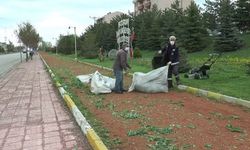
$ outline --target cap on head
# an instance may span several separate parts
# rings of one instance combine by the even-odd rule
[[[176,41],[176,37],[174,36],[170,36],[169,39],[169,41]]]

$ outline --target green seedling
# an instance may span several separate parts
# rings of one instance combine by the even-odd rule
[[[95,107],[99,109],[104,108],[104,106],[103,102],[104,98],[100,97],[97,97],[94,101],[94,103]]]
[[[191,129],[195,129],[196,127],[196,126],[192,124],[188,124],[187,127]]]
[[[169,134],[173,132],[173,127],[169,127],[171,126],[165,128],[161,128],[153,126],[146,126],[146,128],[150,131],[154,132],[158,134]]]
[[[82,89],[83,88],[83,84],[79,79],[74,76],[72,77],[71,78],[71,84],[74,88],[75,87],[79,89]]]
[[[132,131],[133,130],[129,130],[128,135],[129,136],[142,136],[146,134],[147,134],[147,129],[145,128],[140,128],[140,129]]]
[[[114,111],[115,109],[115,104],[112,102],[110,102],[107,106],[110,111]]]
[[[244,131],[239,127],[234,127],[233,125],[229,124],[228,125],[227,123],[226,128],[232,132],[237,132],[242,133]]]
[[[148,137],[149,142],[150,141],[154,141],[156,143],[153,145],[151,144],[147,145],[153,150],[177,150],[176,146],[172,144],[171,145],[172,140],[167,138],[156,136],[152,136]]]
[[[122,118],[127,119],[134,119],[139,118],[143,115],[141,115],[135,111],[133,110],[130,111],[126,110],[122,112],[121,111],[120,115]]]
[[[188,150],[194,147],[194,145],[190,144],[185,144],[180,148],[183,150]]]
[[[211,148],[212,150],[212,144],[205,144],[204,146],[205,148],[210,150]]]
[[[171,104],[176,105],[180,107],[184,107],[184,102],[182,101],[170,101]]]

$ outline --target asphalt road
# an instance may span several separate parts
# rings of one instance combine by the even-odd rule
[[[20,55],[20,53],[14,53],[12,54],[8,54],[0,55],[0,77],[2,76],[17,64],[21,62]],[[25,56],[26,55],[22,54],[23,62],[25,61]]]

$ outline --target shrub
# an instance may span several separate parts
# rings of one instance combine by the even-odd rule
[[[5,53],[4,47],[3,49],[0,45],[0,53]]]
[[[89,59],[93,59],[98,57],[98,55],[97,51],[85,50],[87,51],[82,51],[81,56],[83,56],[85,58]]]
[[[185,49],[181,48],[180,47],[179,54],[180,55],[179,62],[180,60],[179,68],[179,72],[183,73],[186,72],[191,68],[189,64],[188,65],[187,51]]]
[[[134,50],[134,58],[141,58],[142,56],[140,49],[136,47]]]

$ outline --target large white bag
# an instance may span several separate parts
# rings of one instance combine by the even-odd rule
[[[89,84],[91,81],[91,77],[92,79],[93,74],[89,74],[87,75],[79,75],[75,78],[78,78],[81,82],[85,84]]]
[[[168,92],[168,85],[167,81],[168,71],[169,65],[162,67],[151,71],[147,73],[135,72],[133,75],[132,83],[129,89],[129,93],[130,92],[134,90],[148,93],[167,92]]]
[[[113,79],[109,77],[101,75],[97,70],[92,76],[91,83],[91,92],[96,94],[103,93],[111,93],[113,88],[115,87],[115,79]]]

